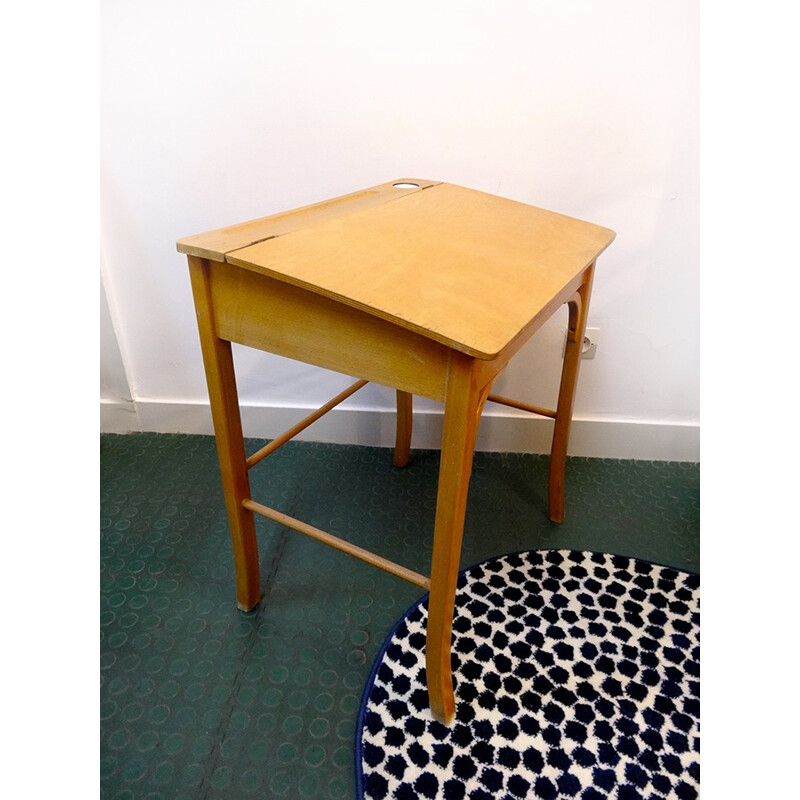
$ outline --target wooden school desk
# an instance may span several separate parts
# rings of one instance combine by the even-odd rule
[[[487,399],[555,419],[549,475],[549,515],[560,523],[564,513],[564,475],[568,436],[595,261],[616,236],[608,229],[534,207],[449,184],[423,180],[399,180],[300,209],[181,239],[176,246],[188,259],[233,546],[239,607],[248,611],[260,601],[260,588],[254,512],[300,531],[429,590],[426,669],[431,710],[436,718],[449,724],[455,711],[450,656],[452,620],[469,478],[480,415]],[[444,402],[444,424],[430,577],[423,576],[251,499],[247,470],[369,381],[397,390],[397,442],[393,460],[400,467],[409,459],[413,394]],[[255,454],[245,454],[232,355],[232,341],[359,378],[353,386]],[[564,302],[569,308],[568,332],[557,409],[543,409],[490,394],[492,383],[522,346]]]

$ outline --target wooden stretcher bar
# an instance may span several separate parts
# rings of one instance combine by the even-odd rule
[[[526,404],[519,401],[507,398],[499,395],[489,394],[487,400],[498,404],[502,404],[511,407],[541,416],[556,419],[556,411]]]
[[[290,429],[274,439],[268,444],[246,459],[247,469],[255,465],[293,438],[306,428],[337,406],[369,382],[365,380],[359,380],[324,405],[302,420]]]
[[[418,573],[351,543],[290,516],[252,500],[246,499],[241,502],[243,507],[264,517],[302,533],[397,576],[402,578],[426,590],[430,590],[430,579]]]

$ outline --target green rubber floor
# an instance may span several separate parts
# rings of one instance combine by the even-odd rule
[[[101,436],[101,797],[105,800],[173,798],[354,798],[354,729],[362,692],[375,656],[394,623],[423,590],[265,519],[257,520],[264,597],[255,611],[245,614],[236,609],[232,559],[213,437],[133,433]],[[632,556],[699,571],[699,464],[569,458],[567,469],[567,519],[557,526],[546,515],[547,457],[527,455],[479,453],[475,457],[461,562],[465,567],[496,554],[538,548],[588,549]],[[250,471],[253,498],[428,575],[438,464],[436,451],[414,451],[406,469],[392,467],[391,450],[291,442]],[[249,442],[248,453],[263,442]]]

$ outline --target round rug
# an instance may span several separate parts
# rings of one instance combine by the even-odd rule
[[[358,795],[362,800],[428,798],[484,800],[503,798],[680,798],[699,796],[699,575],[631,558],[590,552],[547,550],[505,555],[467,569],[460,576],[456,598],[452,653],[457,715],[449,728],[432,719],[428,705],[424,663],[427,595],[414,605],[397,624],[378,655],[365,690],[357,726],[356,775]]]

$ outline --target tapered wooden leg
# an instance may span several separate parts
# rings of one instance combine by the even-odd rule
[[[248,611],[257,605],[260,599],[259,565],[254,517],[252,512],[242,507],[242,500],[251,499],[231,345],[228,341],[218,338],[216,334],[210,297],[209,277],[210,263],[189,255],[189,265],[219,460],[232,542],[236,576],[237,605],[241,610]]]
[[[409,462],[413,413],[413,396],[409,393],[397,389],[397,416],[396,439],[393,462],[394,466],[403,467]]]
[[[452,358],[445,405],[444,426],[434,533],[426,644],[426,669],[429,697],[433,716],[447,725],[452,721],[455,705],[451,668],[451,639],[455,597],[468,489],[475,443],[481,411],[488,389],[476,384],[472,367],[473,360],[455,352]]]
[[[549,467],[549,518],[555,522],[563,522],[565,512],[564,489],[567,450],[576,388],[588,313],[594,267],[593,263],[587,269],[584,275],[584,280],[575,297],[568,302],[569,316],[567,340],[561,378]]]

